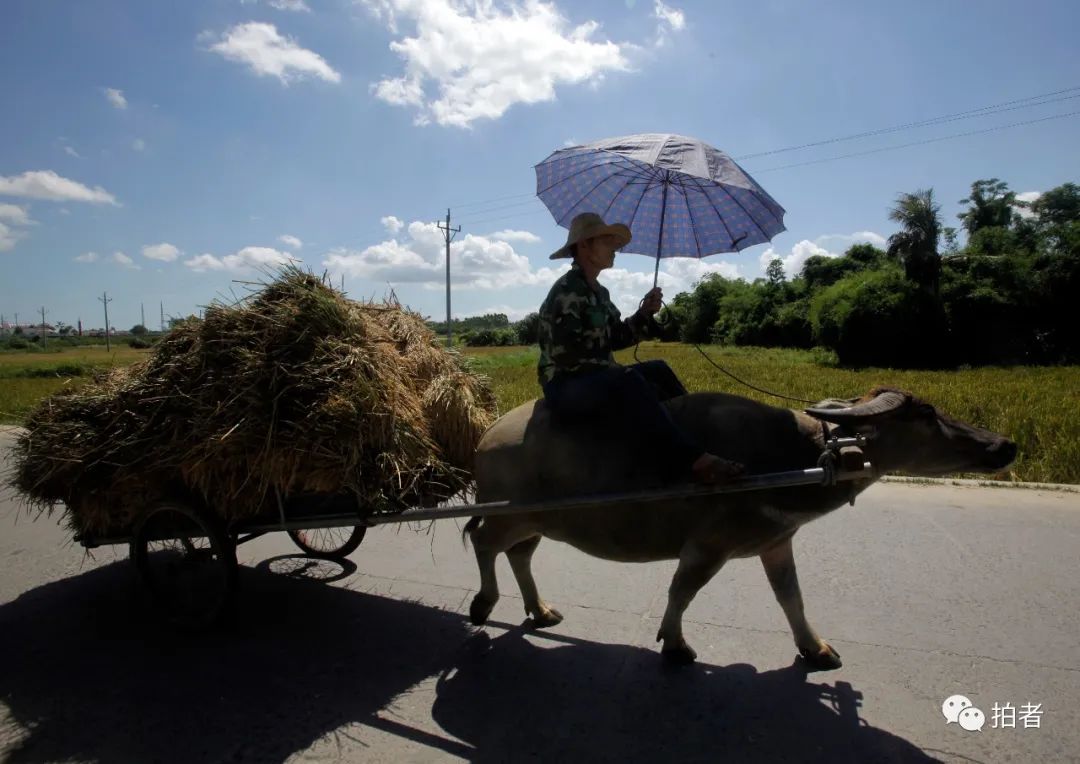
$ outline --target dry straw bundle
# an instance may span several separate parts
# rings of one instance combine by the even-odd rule
[[[276,509],[278,498],[296,494],[353,492],[371,511],[391,511],[447,498],[469,487],[474,448],[496,415],[495,401],[486,380],[469,371],[458,354],[440,348],[422,318],[397,304],[352,302],[317,277],[289,267],[261,291],[235,306],[211,305],[202,320],[190,319],[170,331],[145,362],[104,374],[83,387],[48,398],[28,417],[27,432],[17,443],[13,485],[35,505],[48,510],[62,501],[77,532],[103,533],[131,527],[148,502],[171,495],[194,495],[228,521]]]

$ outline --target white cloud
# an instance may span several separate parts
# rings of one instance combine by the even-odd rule
[[[512,242],[516,241],[524,243],[537,243],[541,241],[540,237],[528,231],[507,229],[490,234],[489,238],[497,240]]]
[[[98,261],[99,257],[97,253],[90,251],[77,256],[73,259],[77,262],[86,263],[93,263]]]
[[[0,203],[0,252],[10,251],[18,241],[26,237],[26,232],[12,226],[33,226],[38,224],[29,217],[26,208],[18,205]]]
[[[134,270],[138,270],[142,268],[135,264],[132,258],[128,256],[122,251],[115,251],[111,257],[112,262]]]
[[[654,17],[660,21],[661,25],[665,24],[675,31],[681,31],[686,25],[684,11],[665,5],[661,0],[655,0],[654,11]]]
[[[382,217],[380,221],[390,235],[396,235],[404,226],[404,222],[392,215]]]
[[[278,241],[279,241],[293,249],[301,249],[304,243],[297,237],[289,234],[286,234],[279,236]]]
[[[0,220],[15,225],[26,226],[31,225],[35,225],[35,221],[30,219],[26,208],[18,205],[0,203]]]
[[[5,195],[55,201],[78,201],[92,203],[105,203],[119,206],[112,195],[100,187],[90,188],[80,183],[63,177],[50,170],[29,171],[17,176],[0,176],[0,195]]]
[[[143,246],[141,251],[143,256],[150,259],[166,262],[171,262],[176,260],[183,252],[171,243],[164,243]]]
[[[505,305],[496,305],[482,309],[470,311],[463,314],[455,314],[454,318],[460,319],[472,316],[480,316],[492,314],[505,314],[509,320],[513,322],[519,321],[529,314],[538,311],[540,305],[522,308]],[[445,318],[445,312],[442,317]]]
[[[780,259],[784,267],[784,271],[789,279],[798,276],[807,259],[812,256],[836,257],[840,255],[827,250],[815,243],[805,239],[798,242],[792,247],[791,252],[786,255],[776,252],[772,246],[765,250],[759,258],[759,263],[763,273],[771,261],[775,259]]]
[[[15,245],[17,241],[24,237],[24,233],[13,229],[0,221],[0,252],[10,251]]]
[[[407,226],[405,236],[387,240],[358,251],[341,248],[330,251],[323,262],[324,267],[371,281],[421,285],[429,289],[445,288],[445,240],[436,223],[414,221]],[[532,269],[528,258],[516,252],[510,243],[468,233],[463,239],[451,243],[451,277],[454,290],[486,290],[551,283],[566,267]]]
[[[435,223],[415,221],[410,223],[402,236],[389,239],[361,250],[335,249],[328,253],[321,264],[328,269],[373,283],[389,283],[393,285],[412,285],[431,290],[445,289],[445,244],[442,233]],[[521,287],[548,287],[569,268],[569,261],[563,260],[534,269],[528,258],[516,252],[510,242],[471,234],[451,244],[451,277],[453,290],[499,290]],[[619,256],[618,267],[604,271],[600,278],[625,316],[636,310],[640,299],[652,286],[651,258],[628,254]],[[708,273],[720,273],[729,278],[739,278],[737,265],[717,259],[670,258],[662,261],[659,283],[669,298],[690,287]],[[624,265],[648,266],[642,273],[629,270]],[[487,312],[504,312],[511,316],[511,309],[491,309]]]
[[[249,22],[229,28],[209,49],[220,54],[226,58],[247,65],[256,75],[277,77],[284,85],[310,76],[334,83],[340,82],[341,76],[319,54],[301,47],[290,38],[281,36],[274,25],[260,22]],[[204,33],[200,39],[212,39],[213,35]]]
[[[233,254],[218,258],[213,255],[205,253],[185,261],[186,266],[198,272],[214,270],[245,271],[259,269],[270,269],[291,263],[298,263],[299,259],[287,253],[267,247],[249,246],[241,249]]]
[[[669,43],[673,32],[677,32],[685,28],[685,16],[683,11],[666,5],[659,0],[655,0],[654,16],[657,20],[656,33],[653,44],[657,48],[661,48]]]
[[[116,108],[122,110],[127,108],[127,101],[121,90],[112,88],[105,88],[103,89],[106,99]]]
[[[145,150],[146,146],[145,142],[141,139],[135,139],[132,143],[132,149],[137,152],[141,152]]]
[[[814,242],[821,246],[826,246],[831,243],[835,242],[840,244],[849,246],[858,243],[868,243],[879,248],[884,248],[888,245],[885,237],[877,233],[870,231],[860,231],[850,234],[828,234],[817,237]]]
[[[416,122],[467,127],[476,119],[497,119],[516,103],[528,104],[555,100],[557,85],[598,84],[606,73],[630,70],[622,45],[609,41],[592,41],[600,25],[591,20],[572,28],[553,3],[533,0],[502,10],[487,0],[463,3],[452,0],[360,0],[396,36],[398,20],[407,19],[415,25],[415,36],[395,39],[389,47],[403,59],[404,73],[396,77],[387,77],[372,85],[375,96],[389,103],[417,109]]]
[[[68,145],[64,145],[63,150],[69,155],[78,158],[82,158],[78,153],[72,146]]]
[[[271,7],[279,10],[297,12],[309,12],[312,10],[306,5],[305,0],[268,0],[268,3]]]
[[[1029,191],[1016,194],[1016,201],[1025,202],[1029,204],[1037,200],[1042,196],[1042,192],[1036,191]],[[1015,206],[1014,209],[1021,218],[1030,219],[1036,216],[1028,207]]]
[[[225,267],[223,262],[216,257],[210,254],[204,253],[184,261],[184,265],[198,272],[202,272],[212,270],[223,270]]]

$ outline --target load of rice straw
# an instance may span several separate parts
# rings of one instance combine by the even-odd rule
[[[48,511],[62,501],[75,532],[98,534],[130,528],[150,502],[172,496],[194,496],[227,521],[277,511],[277,499],[305,493],[353,493],[372,512],[390,512],[447,499],[470,487],[473,450],[498,413],[487,380],[471,372],[458,354],[441,348],[421,317],[392,301],[364,303],[352,301],[317,277],[289,266],[259,292],[234,305],[210,305],[203,319],[186,319],[165,336],[145,361],[100,375],[83,387],[53,395],[32,412],[16,445],[12,483],[34,506]]]

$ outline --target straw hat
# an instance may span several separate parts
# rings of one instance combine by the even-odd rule
[[[550,255],[549,259],[555,259],[573,257],[569,247],[586,239],[606,235],[615,235],[619,240],[618,249],[626,246],[631,240],[631,231],[626,225],[620,224],[607,225],[597,213],[586,212],[578,215],[572,220],[565,245]]]

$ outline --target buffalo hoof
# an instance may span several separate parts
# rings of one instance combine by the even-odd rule
[[[696,661],[697,653],[688,645],[684,644],[679,646],[674,646],[669,648],[665,646],[661,652],[661,656],[666,664],[674,666],[683,666],[692,664]]]
[[[804,660],[813,670],[817,671],[834,670],[839,668],[843,665],[838,652],[829,645],[823,643],[822,649],[818,650],[806,649],[800,648],[800,653]]]
[[[548,608],[547,610],[538,614],[533,616],[531,620],[531,624],[533,628],[547,628],[555,626],[559,624],[563,621],[563,615],[553,608]]]
[[[486,623],[494,607],[495,602],[489,601],[478,593],[473,599],[470,606],[470,620],[473,625],[479,626]]]

